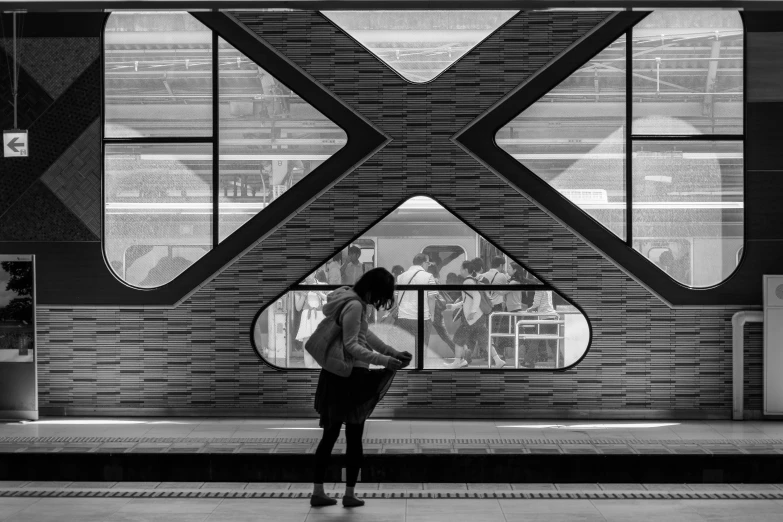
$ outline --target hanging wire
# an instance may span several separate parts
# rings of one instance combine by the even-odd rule
[[[14,75],[12,70],[11,59],[9,56],[11,50],[6,42],[5,27],[4,21],[2,17],[3,12],[0,12],[0,34],[2,34],[2,42],[4,50],[4,56],[8,73],[8,80],[10,84],[10,92],[12,97],[9,103],[13,106],[13,95],[15,91],[14,84]]]
[[[5,55],[6,67],[8,74],[10,85],[10,90],[12,99],[10,103],[13,107],[14,113],[14,129],[18,128],[18,80],[21,67],[19,57],[22,51],[21,38],[23,31],[25,20],[22,13],[11,12],[13,29],[10,48],[8,44],[8,38],[5,32],[5,26],[2,17],[2,13],[0,13],[0,32]],[[21,15],[21,22],[17,31],[16,15]],[[13,59],[13,66],[10,64]]]
[[[24,25],[24,18],[22,14],[21,21],[17,35],[17,29],[16,16],[21,13],[11,12],[13,28],[10,49],[8,43],[8,38],[5,33],[5,27],[2,17],[2,13],[0,13],[0,32],[5,54],[6,68],[8,72],[12,100],[11,102],[14,112],[14,129],[18,128],[18,82],[19,74],[21,69],[19,57],[22,50],[21,41]],[[11,64],[11,59],[13,59],[13,67]],[[11,52],[13,56],[9,58]]]
[[[21,69],[19,57],[22,52],[22,37],[25,19],[23,14],[19,13],[21,20],[18,32],[16,30],[16,18],[17,13],[14,13],[14,46],[15,52],[14,61],[15,71],[13,95],[14,99],[14,129],[18,129],[18,123],[17,119],[18,113],[18,84],[19,74]]]

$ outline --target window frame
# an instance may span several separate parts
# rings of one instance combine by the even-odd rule
[[[693,143],[702,141],[719,142],[738,142],[742,144],[743,160],[743,191],[742,195],[743,209],[743,230],[742,245],[746,244],[745,187],[745,165],[744,156],[746,148],[746,125],[747,73],[746,68],[747,34],[742,10],[736,9],[742,23],[743,52],[742,57],[742,82],[743,86],[742,99],[743,116],[742,121],[742,134],[693,134],[689,135],[663,134],[638,134],[633,131],[634,124],[633,115],[634,98],[633,81],[634,76],[633,59],[633,33],[636,26],[656,10],[651,10],[640,20],[627,29],[625,33],[626,43],[626,58],[625,62],[626,72],[625,84],[626,92],[625,102],[626,106],[625,149],[625,176],[626,204],[625,227],[626,235],[625,242],[630,248],[634,248],[633,221],[634,194],[633,179],[633,156],[635,143],[654,142],[668,143],[677,142],[686,142]],[[739,261],[730,274],[719,282],[706,288],[716,287],[724,283],[739,269]],[[698,287],[682,283],[667,273],[672,280],[686,288],[693,290],[699,290],[706,287]],[[712,10],[709,8],[700,8],[704,10]]]
[[[219,55],[217,47],[219,35],[215,29],[209,27],[187,10],[179,11],[189,16],[205,27],[210,33],[211,101],[211,127],[212,131],[210,136],[148,137],[106,137],[106,117],[105,113],[106,103],[106,27],[114,12],[108,13],[104,21],[101,37],[101,109],[100,128],[101,150],[101,242],[104,259],[112,274],[125,285],[136,290],[148,291],[163,287],[170,283],[153,287],[140,287],[128,283],[125,278],[128,267],[124,263],[125,252],[123,252],[123,274],[116,273],[109,262],[106,253],[107,240],[106,235],[106,147],[114,145],[180,145],[187,144],[212,145],[212,177],[211,181],[212,199],[210,227],[210,246],[207,253],[214,251],[218,244],[219,191]],[[183,273],[179,273],[173,280],[179,278]]]
[[[534,83],[535,78],[519,87],[494,109],[459,132],[453,139],[475,155],[483,163],[513,184],[538,200],[551,201],[551,196],[538,198],[540,184],[546,185],[548,191],[557,191],[548,182],[536,175],[497,143],[497,133],[526,110],[535,104],[591,59],[622,37],[626,39],[625,118],[624,140],[625,224],[625,238],[620,237],[580,207],[561,194],[556,194],[557,203],[546,208],[557,208],[569,218],[564,221],[570,224],[576,224],[574,218],[589,220],[584,226],[574,227],[577,233],[595,243],[591,234],[586,234],[582,231],[595,231],[596,227],[613,237],[608,242],[602,238],[599,243],[604,246],[619,239],[631,252],[627,253],[618,252],[616,248],[607,248],[612,258],[621,260],[621,266],[637,265],[636,260],[642,260],[658,273],[653,277],[649,278],[649,271],[645,270],[644,284],[651,280],[658,282],[661,276],[678,287],[691,293],[708,291],[723,286],[738,273],[745,256],[741,257],[731,273],[716,284],[702,287],[685,285],[662,270],[633,248],[633,143],[649,141],[667,142],[684,141],[693,142],[708,141],[741,143],[743,152],[742,177],[743,181],[742,246],[747,245],[747,226],[745,196],[747,181],[747,166],[744,160],[747,131],[747,32],[743,9],[736,9],[742,22],[743,51],[742,55],[743,85],[742,112],[742,134],[666,135],[633,134],[633,29],[656,10],[655,9],[640,11],[629,11],[617,13],[601,24],[607,33],[611,33],[614,25],[625,24],[624,29],[602,45],[594,47],[584,52],[585,59],[566,64],[563,57],[550,67],[556,75],[566,69],[571,70],[566,76],[561,76],[546,89],[534,88],[537,92],[532,96],[525,96],[523,92],[528,83]],[[512,160],[516,165],[536,178],[531,184],[520,183],[516,175],[508,175],[520,169],[500,168],[508,163],[507,159]],[[521,108],[510,109],[514,116],[510,118],[501,114],[505,110],[509,110],[504,105],[514,106],[526,98],[530,100]],[[500,151],[503,158],[490,158],[487,152],[487,141],[491,142],[493,151]],[[541,74],[541,83],[553,82],[554,78]],[[694,6],[687,10],[716,10],[712,8]],[[488,140],[479,133],[486,132],[488,126],[491,130]],[[537,185],[534,193],[529,192],[530,185]],[[574,48],[574,54],[584,54],[579,50]],[[582,38],[589,39],[598,35],[588,35]],[[563,208],[563,203],[571,208]],[[602,34],[599,40],[607,37]]]
[[[492,372],[540,372],[559,373],[569,371],[581,363],[590,352],[593,342],[593,326],[589,316],[581,306],[535,272],[509,254],[492,239],[483,234],[437,197],[427,193],[416,192],[408,195],[366,227],[364,231],[347,242],[289,287],[272,298],[257,311],[251,322],[248,334],[253,350],[262,363],[277,371],[286,372],[318,372],[321,368],[282,367],[274,364],[265,358],[262,349],[257,344],[255,338],[255,327],[264,312],[271,309],[281,299],[296,292],[315,290],[320,291],[331,291],[347,285],[333,285],[323,284],[309,285],[303,282],[309,275],[313,274],[335,256],[341,253],[400,207],[405,202],[414,197],[426,197],[433,200],[471,230],[471,232],[482,238],[498,250],[510,260],[516,263],[540,282],[536,284],[494,285],[450,285],[445,284],[429,285],[395,285],[395,289],[416,291],[419,299],[418,314],[418,333],[416,341],[415,366],[404,370],[414,373],[441,372],[477,372],[488,371],[487,367],[479,367],[452,369],[448,368],[424,368],[424,340],[423,301],[427,290],[451,291],[476,290],[477,286],[483,291],[550,291],[574,307],[585,320],[588,331],[587,343],[579,358],[570,365],[550,368],[516,368],[508,364],[499,370],[491,368]]]

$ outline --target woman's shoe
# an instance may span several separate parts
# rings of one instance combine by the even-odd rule
[[[365,501],[359,499],[354,496],[343,496],[342,503],[345,508],[352,507],[360,507],[365,505]]]
[[[495,366],[492,368],[497,369],[503,368],[506,364],[506,362],[502,359],[498,361],[495,361]]]
[[[336,505],[337,504],[337,500],[326,495],[321,495],[311,494],[310,501],[310,505],[313,507],[320,507]]]

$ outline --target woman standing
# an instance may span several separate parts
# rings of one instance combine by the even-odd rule
[[[455,334],[453,340],[456,346],[454,363],[446,364],[446,368],[460,368],[468,366],[468,362],[464,357],[467,351],[473,350],[482,343],[486,344],[488,340],[488,332],[485,319],[480,307],[480,296],[479,291],[462,291],[463,298],[461,302],[448,305],[450,311],[461,307],[462,313],[462,321]],[[464,278],[463,285],[476,285],[477,270],[481,266],[474,260],[462,262],[461,274]],[[502,368],[505,364],[492,346],[491,352],[497,368]]]
[[[355,507],[364,505],[364,501],[356,498],[354,490],[363,459],[362,436],[365,422],[391,385],[395,372],[409,364],[413,354],[398,351],[384,343],[368,329],[368,305],[378,309],[389,309],[394,303],[394,278],[385,268],[375,268],[365,273],[353,287],[342,287],[331,293],[323,310],[326,316],[334,317],[342,329],[343,348],[353,361],[353,369],[349,377],[344,378],[322,370],[319,377],[314,406],[320,416],[320,425],[323,429],[323,436],[315,455],[315,469],[314,490],[309,502],[313,506],[326,506],[336,504],[336,500],[326,495],[323,487],[330,455],[341,430],[341,426],[345,423],[346,453],[346,490],[342,500],[345,507]],[[384,366],[384,370],[369,370],[369,364]]]

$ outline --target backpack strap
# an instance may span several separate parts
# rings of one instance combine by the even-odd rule
[[[413,280],[418,274],[419,273],[424,271],[425,270],[421,269],[417,271],[416,271],[409,280],[407,284],[406,282],[406,285],[410,285]],[[401,302],[403,297],[407,291],[403,291],[399,299]]]

